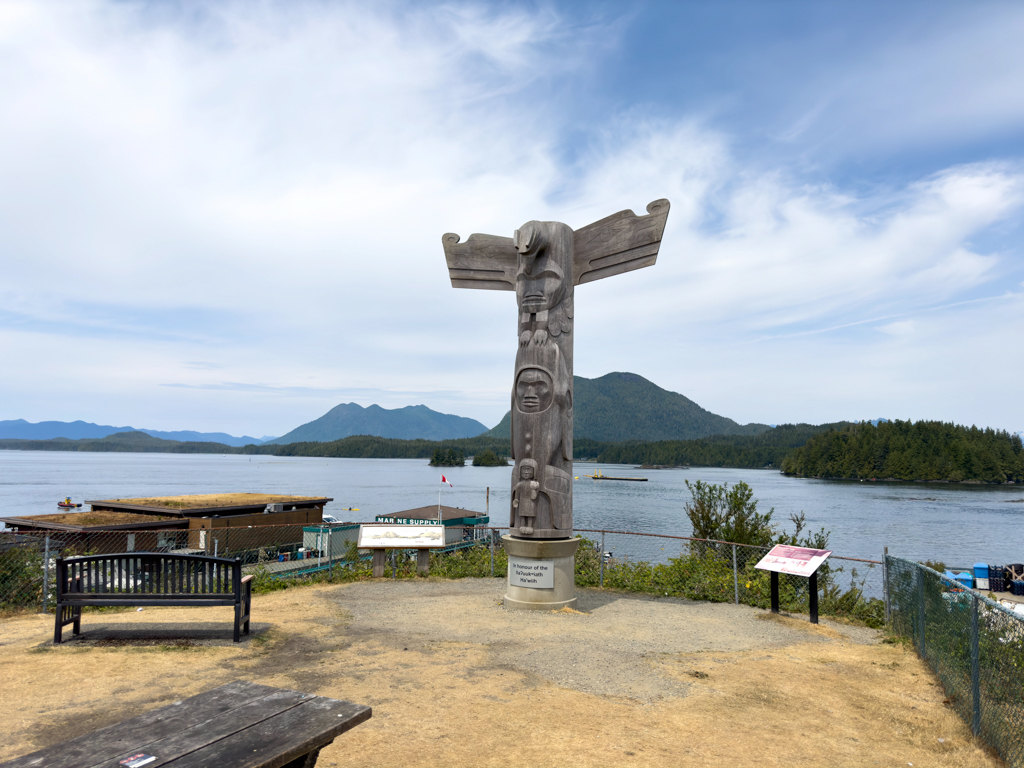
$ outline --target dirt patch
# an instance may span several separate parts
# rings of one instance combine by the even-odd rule
[[[9,759],[239,678],[372,705],[375,715],[322,752],[320,766],[471,766],[738,765],[790,766],[861,765],[997,766],[947,706],[933,676],[909,649],[879,643],[875,631],[826,622],[815,627],[798,617],[773,617],[748,607],[582,591],[577,612],[508,612],[501,607],[502,580],[455,581],[387,581],[293,589],[254,598],[253,615],[261,624],[257,634],[237,646],[230,642],[231,608],[148,609],[144,612],[92,616],[83,621],[84,640],[57,648],[45,642],[52,632],[52,616],[19,617],[0,623],[0,694],[7,732],[0,759]]]

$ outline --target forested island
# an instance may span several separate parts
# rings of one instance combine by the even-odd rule
[[[441,449],[439,448],[434,450],[429,465],[437,467],[461,467],[465,465],[465,461],[464,452],[460,449]]]
[[[784,474],[804,477],[998,483],[1024,481],[1024,450],[1020,436],[1003,431],[963,426],[935,421],[896,421],[891,422],[850,424],[811,436],[803,446],[794,449],[781,463]]]
[[[846,422],[824,425],[786,424],[755,435],[717,435],[691,440],[676,440],[652,442],[631,442],[610,444],[600,452],[597,460],[606,463],[630,463],[666,466],[705,466],[751,468],[778,468],[786,456],[795,448],[803,445],[813,436],[826,430],[844,426]]]

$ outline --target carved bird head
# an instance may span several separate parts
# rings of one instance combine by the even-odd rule
[[[545,229],[540,221],[529,221],[519,229],[515,231],[513,238],[514,245],[524,264],[526,273],[531,274],[534,261],[546,245]]]

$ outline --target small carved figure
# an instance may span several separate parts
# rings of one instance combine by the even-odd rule
[[[524,459],[521,463],[519,474],[521,479],[515,486],[513,493],[511,526],[519,525],[519,532],[524,536],[530,536],[533,532],[533,524],[536,517],[537,503],[540,487],[540,483],[535,479],[536,473],[536,462],[530,459]]]

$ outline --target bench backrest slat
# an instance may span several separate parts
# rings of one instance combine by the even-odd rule
[[[204,556],[166,553],[137,553],[136,552],[58,559],[57,582],[58,598],[64,594],[104,595],[109,594],[187,595],[240,594],[241,582],[241,561],[237,560]]]

